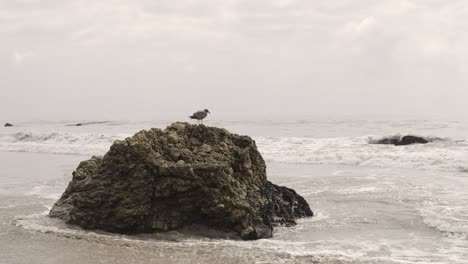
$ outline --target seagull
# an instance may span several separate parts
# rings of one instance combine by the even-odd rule
[[[188,117],[192,119],[197,119],[197,121],[200,125],[200,120],[202,125],[203,123],[203,121],[202,121],[208,114],[209,113],[210,113],[208,109],[204,109],[206,110],[201,110],[196,112],[191,116]]]

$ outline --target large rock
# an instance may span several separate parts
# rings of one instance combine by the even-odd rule
[[[292,189],[275,185],[267,180],[265,163],[254,142],[250,137],[232,134],[224,129],[180,123],[174,123],[165,130],[155,129],[140,131],[132,137],[114,143],[104,157],[94,157],[79,164],[67,189],[48,214],[87,229],[101,229],[112,232],[150,232],[176,229],[194,224],[206,226],[224,231],[234,231],[244,239],[271,238],[273,226],[279,224],[294,226],[296,218],[305,217],[314,215],[306,201]]]
[[[386,137],[373,141],[369,143],[376,144],[389,144],[397,146],[405,145],[418,144],[425,144],[429,142],[428,140],[422,137],[408,135],[406,136],[400,137],[402,136],[396,136]]]
[[[6,123],[5,122],[4,127],[12,127],[14,126],[10,123]]]

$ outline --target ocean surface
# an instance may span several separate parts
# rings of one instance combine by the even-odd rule
[[[215,236],[209,238],[181,231],[147,235],[127,236],[84,230],[47,217],[47,212],[65,189],[71,178],[71,174],[80,161],[106,152],[114,140],[127,137],[142,129],[164,128],[172,122],[163,120],[139,122],[125,121],[56,121],[16,122],[14,127],[0,129],[0,263],[242,263],[468,263],[468,122],[423,120],[385,120],[316,119],[280,121],[267,120],[237,121],[207,120],[205,125],[223,127],[235,133],[252,136],[267,163],[268,178],[274,183],[291,187],[306,198],[315,213],[314,217],[300,220],[297,226],[275,228],[274,238],[255,241],[226,240]],[[407,134],[422,136],[430,140],[429,144],[400,146],[369,144],[382,137]]]

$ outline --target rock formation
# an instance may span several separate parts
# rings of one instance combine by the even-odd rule
[[[13,127],[13,125],[9,123],[5,123],[4,126],[5,127]]]
[[[428,140],[422,137],[408,135],[401,137],[399,136],[385,137],[375,141],[371,142],[373,144],[391,144],[397,146],[415,144],[425,144],[429,142]]]
[[[242,239],[255,239],[272,237],[273,226],[280,224],[288,226],[296,224],[295,219],[314,215],[305,200],[292,189],[275,185],[267,180],[265,163],[254,142],[250,137],[233,134],[224,129],[184,123],[174,123],[163,131],[159,129],[144,130],[122,141],[116,141],[103,157],[94,157],[79,164],[67,189],[51,210],[49,215],[88,229],[101,229],[112,232],[126,233],[163,231],[176,229],[194,224],[201,225],[224,231],[235,231]]]

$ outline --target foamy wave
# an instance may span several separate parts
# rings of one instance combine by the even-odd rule
[[[105,239],[123,240],[125,239],[123,235],[111,234],[102,231],[102,234],[92,231],[84,230],[80,228],[68,225],[59,219],[51,218],[47,217],[49,210],[48,210],[41,213],[18,217],[14,220],[14,224],[18,227],[35,232],[44,233],[50,233],[54,234],[58,236],[62,236],[70,238],[102,240]]]
[[[366,240],[349,238],[345,239],[322,239],[318,238],[310,240],[310,237],[297,237],[293,234],[292,239],[288,239],[283,235],[294,233],[294,228],[299,233],[306,232],[302,229],[309,221],[312,226],[318,219],[314,220],[314,218],[301,220],[297,226],[290,228],[278,228],[274,238],[251,241],[216,239],[183,234],[176,231],[172,231],[160,233],[139,235],[125,235],[113,234],[101,231],[91,231],[68,225],[61,220],[47,217],[48,210],[42,213],[18,217],[13,222],[16,226],[35,233],[41,233],[107,245],[132,247],[136,250],[160,250],[161,254],[169,255],[178,252],[187,254],[204,253],[208,254],[214,251],[239,255],[257,253],[250,256],[260,260],[255,263],[372,263],[446,263],[447,256],[451,256],[451,263],[465,263],[466,249],[465,241],[461,240],[454,241],[461,247],[453,246],[449,243],[449,248],[438,247],[436,251],[429,251],[424,248],[419,248],[414,245],[414,241],[385,239]],[[327,216],[323,217],[320,221],[327,221]],[[429,238],[428,242],[433,242]]]
[[[427,202],[420,210],[420,213],[423,218],[425,224],[430,227],[434,228],[440,232],[450,236],[455,236],[464,239],[468,238],[468,210],[465,205],[466,204],[460,205],[446,205],[444,204]]]
[[[358,166],[391,167],[451,171],[468,171],[468,143],[464,141],[455,141],[447,138],[427,137],[432,143],[421,145],[412,145],[406,146],[380,145],[368,144],[374,137],[366,137],[316,138],[306,137],[259,137],[255,138],[260,151],[267,161],[289,163],[334,164]],[[124,139],[128,134],[75,133],[40,133],[21,132],[14,134],[0,137],[0,151],[38,152],[43,153],[68,154],[101,155],[105,153],[115,139]]]
[[[127,135],[114,135],[90,133],[75,134],[63,133],[41,133],[19,132],[11,135],[0,137],[0,150],[5,151],[32,152],[62,154],[82,154],[86,155],[95,154],[102,154],[106,152],[115,139],[124,139]]]
[[[391,145],[376,145],[367,143],[374,137],[354,137],[332,138],[278,137],[261,137],[256,139],[257,145],[267,161],[290,163],[335,164],[358,166],[391,167],[448,171],[462,171],[468,169],[468,145],[464,142],[447,139],[433,138],[431,143],[422,145],[395,146]]]

